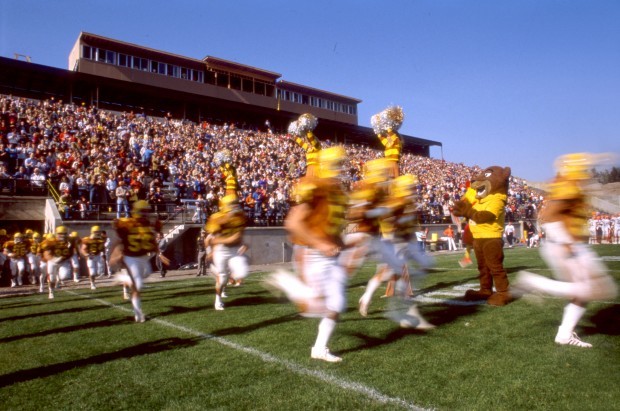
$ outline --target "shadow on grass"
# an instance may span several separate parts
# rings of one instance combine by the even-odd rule
[[[447,306],[443,305],[441,306],[437,306],[439,309],[430,310],[429,308],[419,307],[421,314],[431,323],[439,327],[453,322],[461,317],[476,315],[482,305],[473,305],[461,306],[451,305]]]
[[[227,298],[223,300],[226,308],[255,306],[269,304],[289,303],[285,298],[280,299],[276,297],[268,295],[250,296],[236,297],[230,294]],[[195,312],[213,309],[213,302],[215,298],[215,292],[205,294],[202,292],[197,295],[206,297],[199,306],[192,306],[168,305],[168,310],[153,316],[154,317],[168,317],[166,316]],[[148,297],[145,301],[150,302],[165,298],[152,298]],[[194,293],[190,293],[189,295],[194,295]]]
[[[475,315],[484,304],[482,301],[480,304],[462,305],[428,304],[417,305],[421,315],[434,325],[439,326],[448,324],[462,317]],[[392,321],[382,316],[387,312],[380,310],[372,310],[368,312],[369,316],[366,318],[361,317],[352,319],[347,319],[342,322],[363,321],[367,319],[378,319],[383,318],[387,321]]]
[[[284,323],[294,321],[306,320],[298,314],[294,313],[295,314],[288,314],[280,317],[268,319],[266,320],[244,326],[226,328],[213,331],[211,334],[217,336],[221,337],[231,335],[243,334],[249,332],[261,329],[270,326]]]
[[[289,301],[284,298],[279,298],[265,293],[264,295],[251,296],[247,296],[235,298],[229,294],[229,299],[230,300],[225,300],[225,307],[236,307],[262,305],[266,304],[283,303],[288,303]],[[231,297],[234,299],[230,299]]]
[[[115,326],[119,324],[123,324],[128,321],[125,319],[116,319],[114,320],[105,320],[94,322],[78,324],[70,326],[63,327],[40,331],[35,333],[18,335],[2,338],[0,338],[0,343],[10,342],[28,338],[34,338],[63,333],[70,333],[76,331],[101,327],[108,327]]]
[[[348,334],[361,340],[363,342],[357,346],[347,350],[337,352],[341,354],[375,348],[391,344],[403,338],[413,335],[427,335],[428,331],[405,328],[397,328],[382,337],[372,337],[362,333],[357,332]],[[461,317],[465,316],[474,315],[478,310],[479,306],[447,306],[439,310],[435,310],[431,312],[423,311],[422,313],[427,320],[438,327],[445,325]],[[399,327],[396,323],[394,327]],[[390,321],[388,318],[384,321]]]
[[[582,327],[584,331],[584,334],[590,335],[595,334],[603,334],[616,336],[620,335],[620,304],[615,304],[600,310],[593,315],[590,319],[595,327],[587,326]]]
[[[162,293],[161,294],[157,293],[150,292],[142,293],[143,298],[148,301],[167,300],[178,298],[193,297],[197,297],[209,295],[214,294],[213,290],[206,289],[202,289],[187,290],[170,294]]]
[[[108,307],[101,305],[102,306],[79,307],[70,308],[59,310],[41,312],[37,313],[33,313],[22,315],[10,317],[1,318],[0,322],[20,320],[53,315],[73,313],[80,313],[86,311],[108,309]]]
[[[355,347],[338,351],[338,355],[343,355],[347,353],[366,350],[380,347],[382,346],[391,344],[403,338],[413,335],[423,335],[427,332],[413,329],[396,328],[382,337],[374,337],[361,333],[349,333],[347,334],[358,339],[362,342]]]
[[[0,382],[0,388],[31,380],[48,377],[68,371],[74,368],[85,367],[97,364],[101,364],[119,359],[123,359],[173,350],[191,347],[199,343],[203,337],[186,339],[176,338],[168,338],[137,345],[117,351],[97,355],[87,358],[23,370],[17,371],[2,375]]]

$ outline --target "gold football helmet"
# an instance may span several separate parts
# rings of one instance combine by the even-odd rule
[[[558,174],[563,177],[572,180],[585,180],[591,177],[589,170],[594,164],[592,155],[588,153],[574,153],[563,155],[557,158],[554,165]]]
[[[393,182],[393,195],[400,198],[407,197],[411,196],[415,194],[416,186],[418,184],[418,180],[417,176],[410,174],[406,174],[395,178]]]
[[[132,206],[132,216],[135,217],[140,217],[144,215],[145,211],[145,210],[149,210],[150,206],[148,202],[144,200],[139,200],[135,202],[134,202]]]
[[[346,159],[346,150],[341,146],[333,146],[319,151],[319,176],[322,178],[334,178],[339,176],[342,171],[345,159]]]

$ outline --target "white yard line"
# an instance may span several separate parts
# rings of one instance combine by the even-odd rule
[[[282,366],[296,374],[304,376],[309,376],[348,391],[356,392],[365,396],[374,401],[384,404],[393,404],[409,410],[422,411],[427,410],[400,398],[388,396],[371,387],[366,386],[360,383],[352,382],[322,371],[309,369],[291,361],[283,359],[250,347],[233,342],[224,338],[205,333],[180,325],[164,320],[156,318],[148,319],[148,323],[153,323],[181,331],[194,336],[213,341],[230,348],[241,351],[259,358],[267,363],[271,363]],[[103,305],[125,312],[131,313],[133,318],[133,310],[129,308],[115,304],[105,300],[81,294],[68,290],[63,290],[70,294],[95,301]]]

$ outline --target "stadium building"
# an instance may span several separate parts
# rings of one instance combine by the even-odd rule
[[[358,106],[363,100],[283,80],[279,73],[211,56],[200,60],[125,42],[82,31],[68,56],[68,70],[39,65],[31,62],[0,57],[0,93],[42,99],[53,97],[78,104],[83,103],[114,111],[132,111],[162,118],[168,112],[174,117],[194,121],[231,122],[252,127],[264,127],[267,120],[275,131],[285,131],[289,123],[303,113],[312,113],[320,120],[316,132],[319,137],[345,143],[359,142],[377,146],[378,141],[371,128],[358,125]],[[430,156],[430,146],[441,146],[441,142],[403,135],[404,149],[414,154]]]

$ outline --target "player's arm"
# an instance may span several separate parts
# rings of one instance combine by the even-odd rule
[[[79,247],[79,252],[83,257],[87,258],[88,256],[88,248],[86,243],[82,242]]]

